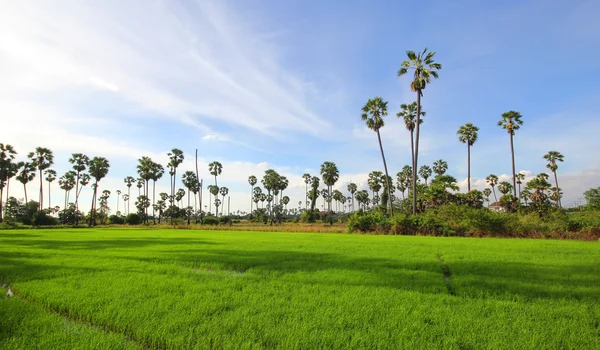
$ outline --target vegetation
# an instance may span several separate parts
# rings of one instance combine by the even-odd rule
[[[403,348],[563,348],[590,349],[599,347],[598,326],[600,321],[598,245],[590,242],[531,240],[480,240],[445,238],[353,235],[222,232],[179,230],[116,229],[70,230],[4,231],[0,234],[0,280],[6,285],[0,291],[6,294],[8,284],[14,296],[0,299],[0,332],[4,348],[94,348],[365,348],[399,346]]]

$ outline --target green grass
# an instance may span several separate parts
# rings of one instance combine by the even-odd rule
[[[0,299],[0,343],[3,349],[95,348],[99,349],[138,348],[295,348],[433,348],[478,349],[486,348],[537,349],[600,349],[600,245],[596,242],[541,240],[483,239],[259,232],[121,229],[0,231],[0,280],[10,283],[17,296]]]

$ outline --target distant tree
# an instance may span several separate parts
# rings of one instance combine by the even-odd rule
[[[414,167],[414,157],[415,153],[414,148],[414,133],[416,122],[417,116],[416,118],[417,108],[417,103],[416,101],[409,104],[401,104],[401,111],[397,113],[397,118],[403,118],[405,125],[406,129],[409,130],[411,138],[411,156],[412,164]],[[426,112],[421,110],[420,114],[422,117],[426,115]],[[419,118],[419,123],[422,124],[423,120]],[[411,176],[412,179],[412,173]]]
[[[564,162],[564,156],[560,152],[556,151],[549,151],[544,157],[548,162],[546,167],[551,170],[554,176],[555,184],[555,188],[559,189],[557,176],[558,162]],[[559,190],[556,191],[557,194],[555,199],[557,207],[561,207],[561,203],[560,198],[561,198]]]
[[[181,202],[182,200],[185,196],[186,192],[184,189],[180,188],[176,191],[175,198],[175,200],[178,204],[180,210],[182,206]]]
[[[385,171],[386,179],[389,179],[386,161],[385,158],[380,133],[380,129],[385,125],[384,122],[383,117],[387,115],[387,101],[385,101],[380,97],[375,97],[375,98],[368,100],[362,109],[361,119],[366,122],[368,128],[376,132],[379,144]],[[391,199],[391,185],[387,183],[388,195]],[[391,216],[393,214],[393,207],[390,200],[389,211]],[[417,132],[417,138],[418,136],[418,130]],[[419,118],[417,122],[419,122]]]
[[[71,170],[72,171],[67,171],[59,180],[59,185],[61,189],[65,191],[65,196],[64,209],[68,209],[69,196],[70,192],[74,187],[76,183],[76,174],[75,172]],[[77,211],[75,207],[73,208],[74,212]]]
[[[498,123],[498,126],[500,126],[507,131],[510,136],[510,141],[512,161],[512,166],[513,190],[514,192],[513,194],[516,198],[516,183],[514,149],[514,145],[513,140],[515,133],[515,131],[519,129],[522,124],[523,126],[522,115],[518,112],[516,112],[511,110],[502,114],[501,119]]]
[[[539,216],[542,216],[544,212],[548,209],[549,205],[548,197],[548,193],[547,193],[551,186],[548,181],[548,175],[544,173],[540,173],[533,179],[528,182],[526,186],[526,190],[532,194],[529,197],[532,203],[533,208],[538,212]]]
[[[283,196],[281,200],[281,202],[285,207],[287,211],[287,206],[290,200],[289,196]]]
[[[256,176],[252,175],[250,177],[249,175],[248,181],[251,186],[251,202],[250,213],[252,213],[252,205],[254,194],[254,186],[256,185],[257,181],[257,180]]]
[[[182,181],[184,185],[187,189],[188,199],[187,197],[188,203],[188,208],[191,208],[190,199],[190,194],[195,192],[194,191],[198,188],[198,179],[196,175],[193,171],[187,171],[183,174],[182,179]],[[191,216],[189,210],[187,214],[188,220],[188,225],[190,224]]]
[[[229,189],[227,187],[223,186],[219,189],[219,191],[222,197],[222,203],[225,203],[225,198],[228,194],[229,193]],[[224,204],[221,210],[221,214],[223,217],[224,210]]]
[[[7,188],[7,203],[8,201],[8,187],[10,179],[11,178],[16,175],[18,167],[14,160],[17,153],[12,145],[0,143],[0,222],[4,221],[3,220],[3,198],[4,188]]]
[[[503,181],[498,184],[498,188],[500,192],[504,195],[508,194],[509,192],[513,190],[513,189],[512,185],[508,182],[507,181]]]
[[[156,222],[154,205],[155,207],[155,200],[156,182],[161,179],[164,174],[165,170],[163,166],[159,163],[153,162],[151,164],[150,174],[150,178],[153,182],[153,190],[152,201],[153,215],[153,219],[154,225]]]
[[[26,185],[34,179],[36,175],[36,169],[34,164],[27,162],[19,162],[19,172],[16,177],[17,181],[21,182],[22,185],[23,183],[25,199],[25,204],[29,203],[28,202]]]
[[[474,144],[477,141],[479,128],[471,123],[466,123],[465,125],[461,126],[457,132],[460,142],[467,144],[468,152],[468,192],[471,191],[471,185],[470,178],[471,180],[470,169],[471,169],[470,164],[470,149]]]
[[[522,173],[520,172],[515,175],[516,177],[516,181],[518,188],[518,196],[517,196],[520,203],[521,197],[521,183],[522,185],[524,178],[525,180],[525,175]]]
[[[585,192],[584,191],[584,195],[586,199],[588,208],[595,210],[600,210],[600,187],[596,187],[598,188],[591,188]]]
[[[439,176],[444,175],[448,168],[448,166],[447,162],[441,159],[436,161],[433,164],[433,171],[435,174]]]
[[[398,76],[403,76],[410,70],[414,71],[413,79],[411,83],[411,90],[417,93],[417,111],[415,143],[414,160],[412,165],[413,169],[412,183],[413,203],[413,214],[416,214],[417,208],[417,177],[419,146],[421,107],[421,99],[423,91],[430,82],[432,77],[438,79],[438,71],[442,69],[442,65],[434,61],[435,52],[428,52],[426,47],[422,52],[407,51],[407,56],[408,60],[403,61],[398,72]]]
[[[327,193],[330,198],[332,195],[332,186],[338,181],[339,177],[339,171],[335,163],[326,161],[321,166],[321,170],[320,172],[324,183],[327,187]],[[328,209],[328,213],[330,217],[330,224],[332,224],[331,212],[332,210],[331,205],[331,201],[329,201]]]
[[[369,176],[367,181],[368,185],[372,192],[372,197],[373,199],[376,195],[378,196],[382,186],[382,181],[384,177],[383,173],[380,171],[373,171],[369,173]]]
[[[495,202],[499,201],[497,199],[497,197],[495,191],[495,187],[498,183],[498,179],[499,180],[497,176],[493,174],[491,174],[486,178],[486,182],[492,187],[492,190],[494,194]]]
[[[311,201],[311,206],[310,208],[311,212],[315,210],[317,200],[319,196],[319,192],[318,189],[320,185],[320,180],[318,177],[314,176],[311,179],[311,190],[309,196],[311,197],[309,197]]]
[[[39,173],[40,186],[39,199],[39,206],[38,211],[42,211],[43,207],[43,182],[44,180],[43,175],[43,171],[51,167],[54,163],[54,158],[53,153],[50,149],[42,147],[37,147],[34,152],[29,152],[28,157],[31,161],[31,165],[36,168]]]
[[[488,206],[489,208],[489,203],[490,199],[489,198],[492,192],[489,188],[485,188],[482,193],[485,197],[486,202],[488,202]]]
[[[171,193],[169,200],[170,200],[170,206],[174,206],[175,193],[176,183],[176,178],[177,170],[178,166],[182,164],[184,160],[184,155],[182,151],[174,147],[167,155],[169,156],[169,162],[167,165],[171,179],[170,189]]]
[[[132,186],[136,181],[132,176],[128,176],[124,178],[124,182],[126,185],[128,189],[127,195],[129,199],[130,197],[130,190]],[[129,208],[129,202],[128,200],[127,209],[127,214],[131,213],[130,212]]]

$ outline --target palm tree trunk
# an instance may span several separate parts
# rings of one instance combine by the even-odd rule
[[[68,192],[69,191],[65,190],[65,202],[63,210],[67,208],[67,196]]]
[[[495,188],[493,185],[492,187],[495,199],[495,202],[498,202],[495,190]]]
[[[76,210],[78,210],[78,205],[79,189],[78,191],[79,185],[80,174],[79,169],[77,172],[76,185],[75,189],[76,193],[76,200],[75,202]]]
[[[516,191],[517,191],[516,185],[515,166],[514,148],[513,139],[513,135],[511,132],[510,137],[511,152],[512,160],[512,171],[513,189],[513,193],[516,198],[517,195]]]
[[[96,183],[94,185],[94,191],[93,193],[91,207],[89,224],[90,228],[95,223],[94,218],[95,220],[95,201],[97,189],[97,180]]]
[[[558,183],[556,170],[554,170],[553,173],[554,173],[555,183],[557,191],[557,202],[556,200],[557,205],[559,208],[563,206],[561,205],[560,192],[559,185]]]
[[[413,198],[413,214],[416,214],[417,208],[417,186],[416,188],[417,180],[418,153],[419,146],[420,124],[420,118],[421,106],[420,102],[421,96],[421,90],[417,90],[417,118],[415,127],[416,129],[416,136],[414,153],[413,162],[413,176],[412,180]]]
[[[468,192],[472,191],[471,190],[471,186],[470,179],[471,178],[470,173],[470,145],[467,141],[468,149]]]
[[[27,192],[26,188],[26,184],[23,184],[24,188],[25,202],[26,205],[28,203]]]
[[[188,208],[185,209],[189,209],[190,205],[190,191],[188,187]],[[188,212],[188,220],[187,224],[190,225],[190,214],[189,210],[185,210]]]
[[[49,209],[51,208],[51,184],[49,180],[48,182],[48,190],[49,194],[48,192]]]
[[[152,202],[153,212],[152,210],[153,216],[153,223],[156,224],[155,211],[154,207],[155,203],[155,186],[156,180],[153,180],[153,195]]]
[[[2,222],[3,216],[2,218],[3,208],[3,187],[0,187],[0,222]]]
[[[389,179],[387,166],[384,154],[384,152],[381,139],[379,130],[377,130],[377,135],[383,161],[386,178],[387,189],[388,195],[389,206],[390,212],[390,216],[393,215],[393,209],[391,191]]]
[[[253,190],[254,186],[251,186],[251,201],[250,214],[252,214],[252,208],[253,206],[252,201],[253,197],[252,199]]]

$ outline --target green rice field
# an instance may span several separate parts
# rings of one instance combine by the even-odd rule
[[[334,234],[143,229],[54,229],[0,231],[0,292],[5,295],[10,284],[13,297],[0,297],[0,349],[221,349],[374,349],[600,349],[600,242],[540,240],[447,238]]]

